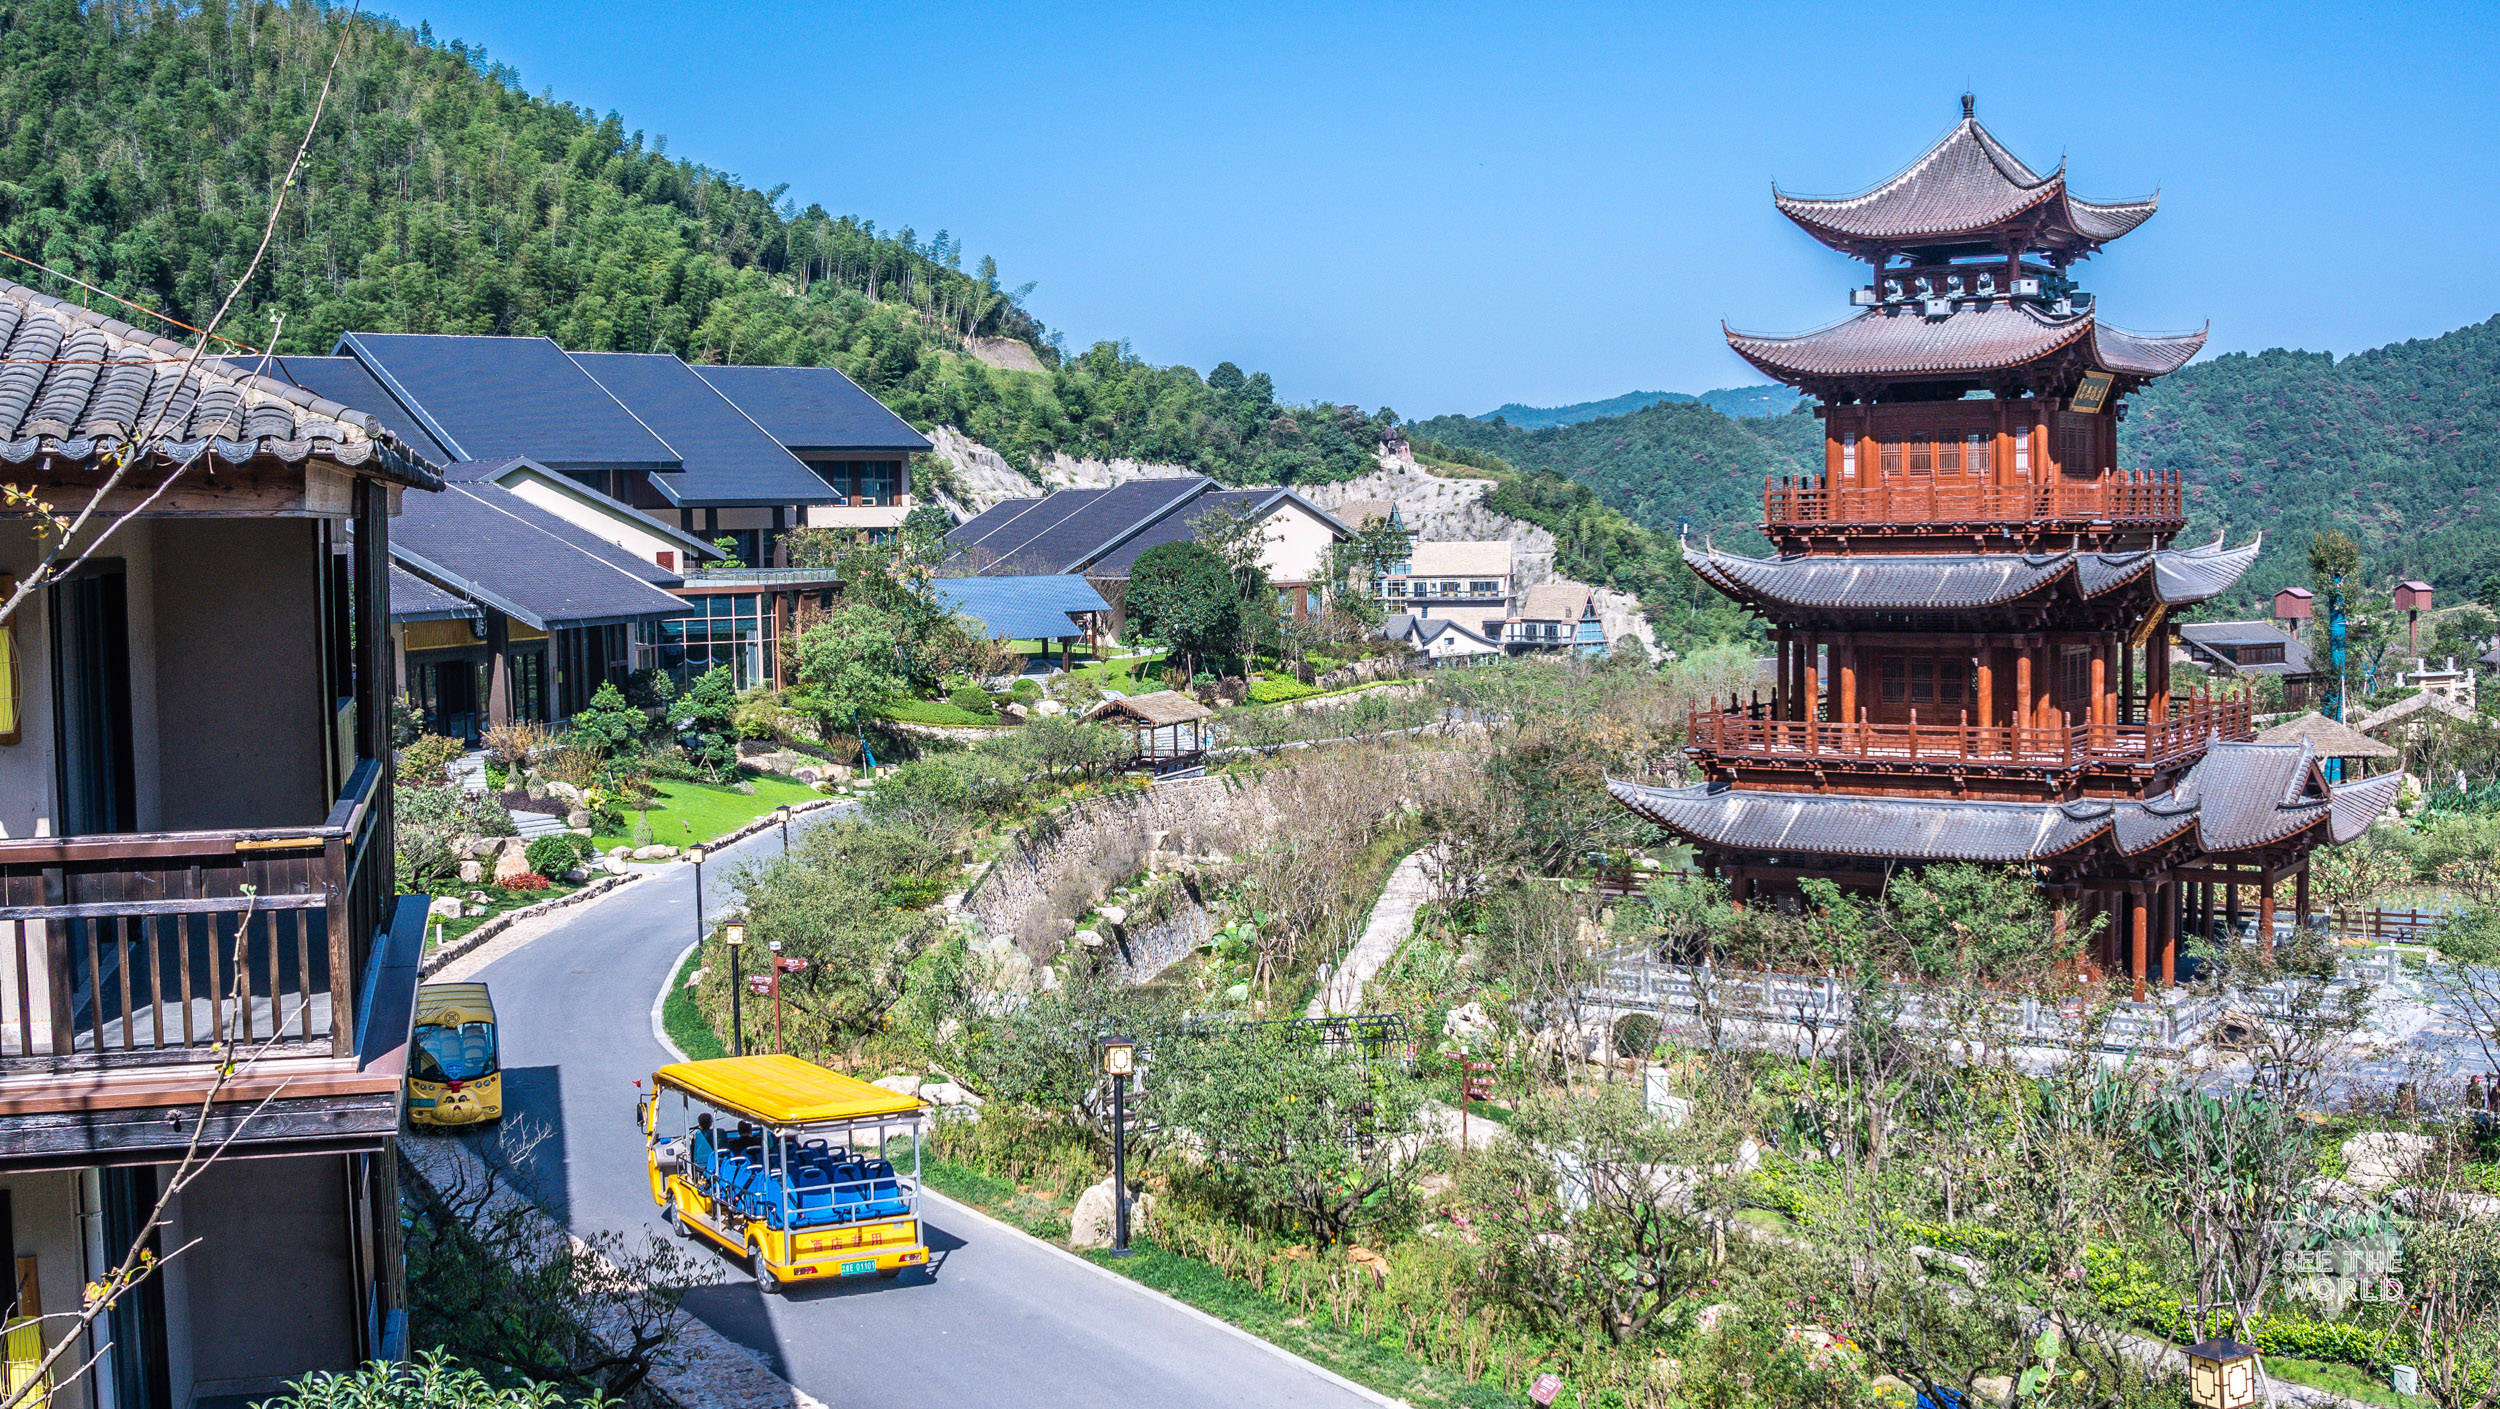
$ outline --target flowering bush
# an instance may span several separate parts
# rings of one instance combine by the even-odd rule
[[[535,891],[549,889],[553,883],[545,875],[534,872],[524,872],[513,876],[500,883],[502,889],[518,891]]]

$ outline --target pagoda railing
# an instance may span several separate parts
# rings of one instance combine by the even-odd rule
[[[2131,526],[2174,525],[2183,522],[2182,484],[2176,472],[2121,470],[2090,480],[2050,479],[2028,484],[1961,482],[1948,478],[1913,481],[1891,480],[1831,487],[1828,476],[1765,480],[1764,519],[1767,529],[1839,526],[1918,528],[2007,523]]]
[[[1972,724],[1965,713],[1950,719],[1922,720],[1914,709],[1906,723],[1761,718],[1758,706],[1689,715],[1688,752],[1724,760],[1787,764],[1867,762],[1951,766],[1971,763],[2056,768],[2096,765],[2158,766],[2192,760],[2213,736],[2235,741],[2253,737],[2251,703],[2245,695],[2183,699],[2158,721],[2102,724],[2064,722],[2049,726]]]

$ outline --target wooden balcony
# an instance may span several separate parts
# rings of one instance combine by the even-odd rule
[[[2064,771],[2085,768],[2158,768],[2192,763],[2213,736],[2235,741],[2253,737],[2250,702],[2245,696],[2191,698],[2174,706],[2163,719],[2098,725],[2066,723],[2045,727],[1970,724],[1964,714],[1950,721],[1922,722],[1914,711],[1906,724],[1763,718],[1760,705],[1689,716],[1687,753],[1707,765],[1754,767],[1966,770],[1970,768]]]
[[[2080,534],[2095,537],[2116,532],[2174,532],[2184,526],[2182,486],[2177,472],[2120,470],[2091,480],[2056,478],[2032,484],[2002,484],[1947,477],[1917,480],[1895,479],[1832,488],[1827,477],[1765,480],[1763,529],[1774,538],[1868,535],[1877,537],[1990,536],[2017,525],[2035,534]]]
[[[242,1055],[349,1056],[356,1048],[359,980],[394,898],[382,767],[366,758],[322,823],[301,829],[126,834],[0,841],[0,1072],[207,1061],[230,1034]]]

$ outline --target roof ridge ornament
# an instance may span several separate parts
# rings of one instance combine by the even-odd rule
[[[1967,121],[1975,118],[1975,99],[1973,94],[1966,90],[1961,96],[1961,106],[1962,118]]]

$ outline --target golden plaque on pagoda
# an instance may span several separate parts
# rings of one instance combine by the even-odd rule
[[[2114,381],[2112,374],[2095,370],[2083,376],[2072,399],[2072,409],[2079,412],[2097,414],[2103,410]]]

